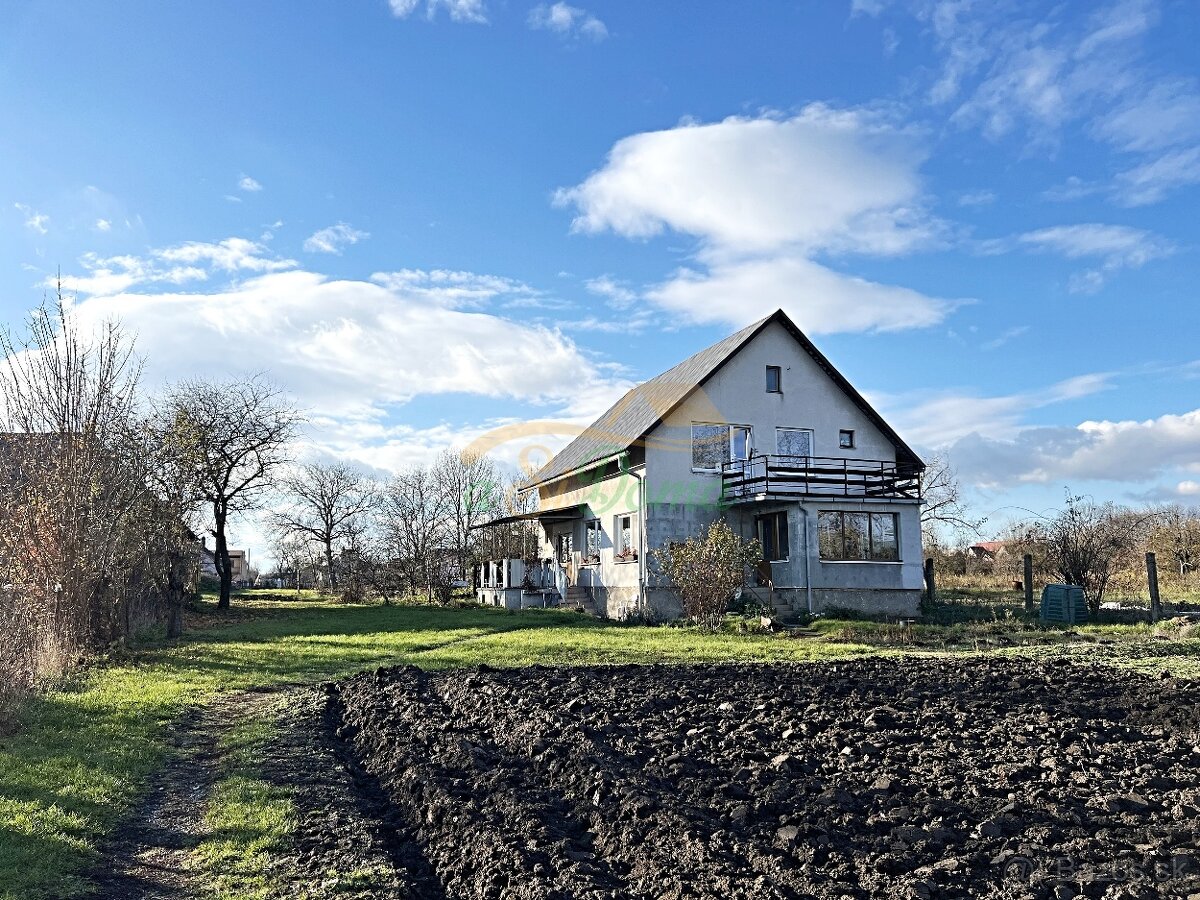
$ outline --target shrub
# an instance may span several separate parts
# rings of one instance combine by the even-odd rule
[[[761,546],[757,540],[746,542],[723,520],[717,520],[710,525],[704,535],[689,538],[681,542],[674,542],[654,551],[654,556],[663,575],[667,577],[680,597],[685,615],[688,619],[712,630],[719,628],[735,591],[744,585],[746,568],[761,560]]]

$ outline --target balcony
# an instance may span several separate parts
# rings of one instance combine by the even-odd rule
[[[756,455],[746,460],[734,460],[722,466],[722,496],[724,501],[734,503],[770,499],[810,497],[842,497],[889,500],[893,499],[920,500],[920,473],[916,468],[891,461],[801,456]]]

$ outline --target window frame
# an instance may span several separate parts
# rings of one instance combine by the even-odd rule
[[[756,536],[762,545],[764,552],[764,560],[773,564],[782,564],[790,562],[791,541],[790,536],[790,520],[786,508],[756,515],[755,520],[755,528]],[[774,544],[777,552],[781,544],[785,545],[786,554],[778,558],[770,558],[766,556],[765,526],[768,520],[774,521],[775,539]],[[782,518],[782,529],[779,523]]]
[[[637,518],[632,512],[614,514],[614,564],[629,564],[638,562],[638,543],[636,530]],[[627,547],[622,547],[624,529],[621,524],[624,519],[629,519],[629,542]]]
[[[819,509],[817,513],[818,533],[818,558],[821,563],[844,564],[897,565],[902,563],[900,519],[898,513],[856,509],[851,510],[831,509]],[[846,556],[846,515],[861,515],[867,518],[867,556],[863,558]],[[875,516],[890,516],[892,520],[892,530],[895,552],[895,558],[876,558],[875,553],[875,529],[874,520]],[[840,557],[826,557],[821,544],[822,516],[839,515]]]
[[[776,454],[779,456],[788,456],[794,458],[808,458],[810,459],[815,457],[815,430],[811,428],[788,426],[776,426]],[[792,454],[784,454],[780,449],[780,433],[785,431],[790,432],[806,432],[809,436],[809,446],[810,452],[807,457],[796,457]]]
[[[583,560],[581,565],[588,566],[595,566],[600,564],[603,547],[603,524],[600,518],[586,519],[584,525]],[[597,542],[594,556],[595,562],[591,561],[593,557],[590,544],[593,531],[597,534]]]
[[[766,365],[765,379],[766,393],[783,393],[782,384],[782,367],[777,365]],[[771,388],[771,376],[773,372],[775,376],[775,387]]]
[[[711,422],[692,422],[690,426],[691,446],[691,472],[698,474],[721,474],[724,464],[729,462],[750,460],[754,454],[754,429],[752,425],[742,424]],[[722,428],[726,429],[725,452],[721,467],[715,468],[698,468],[695,463],[695,432],[697,427]],[[745,457],[733,457],[733,435],[734,429],[744,430],[747,436]]]
[[[571,529],[570,531],[561,532],[555,536],[556,552],[556,556],[560,566],[570,565],[574,550],[574,533]],[[567,554],[565,560],[563,554],[563,546],[564,542],[568,545]]]
[[[854,429],[839,429],[839,449],[844,450],[849,450],[856,449],[856,433]],[[848,438],[848,443],[843,442]]]

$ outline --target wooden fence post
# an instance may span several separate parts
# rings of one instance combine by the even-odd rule
[[[936,602],[936,584],[934,562],[934,558],[926,558],[924,570],[926,589],[926,597],[929,602]]]
[[[1162,613],[1157,574],[1156,555],[1152,552],[1146,552],[1146,563],[1148,583],[1150,598],[1150,614],[1152,623],[1157,623],[1161,618]]]
[[[1033,562],[1031,554],[1027,553],[1023,555],[1023,581],[1025,610],[1031,613],[1034,609],[1033,576]]]

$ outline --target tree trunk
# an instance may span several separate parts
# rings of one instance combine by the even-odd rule
[[[214,558],[220,582],[218,609],[229,610],[232,584],[231,562],[228,550],[226,534],[226,515],[222,512],[217,512],[214,517],[215,521],[215,545]]]
[[[336,595],[337,591],[337,581],[336,574],[334,570],[334,560],[331,540],[326,540],[324,543],[326,560],[328,568],[329,576],[330,592]]]

